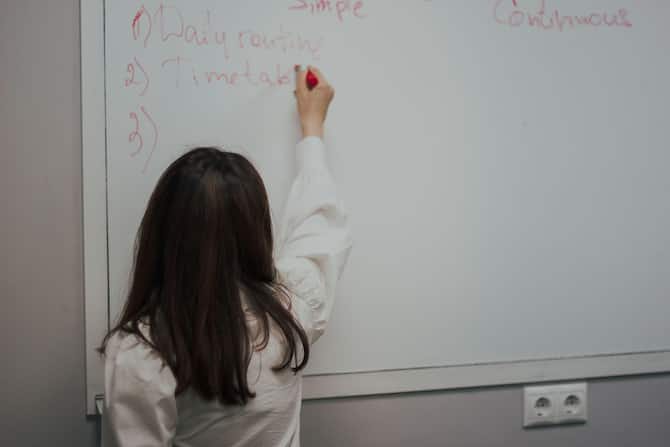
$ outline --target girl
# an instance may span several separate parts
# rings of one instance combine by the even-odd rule
[[[273,260],[273,237],[268,198],[260,175],[242,155],[213,148],[197,148],[177,159],[162,175],[151,197],[137,235],[135,261],[129,295],[118,324],[106,336],[100,349],[105,355],[105,410],[103,416],[103,446],[120,446],[299,446],[299,420],[301,404],[301,372],[309,359],[310,346],[324,331],[332,308],[335,288],[351,247],[349,225],[324,159],[323,126],[334,91],[317,69],[311,68],[320,83],[311,90],[306,84],[305,70],[297,70],[295,95],[304,139],[297,146],[297,175],[292,185],[279,234],[279,247]]]

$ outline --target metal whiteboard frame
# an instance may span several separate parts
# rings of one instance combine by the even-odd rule
[[[84,238],[84,279],[86,327],[86,401],[87,414],[98,414],[96,407],[104,394],[103,365],[100,357],[95,350],[109,326],[109,299],[107,225],[106,114],[105,89],[104,0],[80,0],[81,47],[83,194]],[[303,386],[303,399],[317,399],[467,388],[634,375],[670,372],[670,350],[529,360],[434,367],[305,376]]]

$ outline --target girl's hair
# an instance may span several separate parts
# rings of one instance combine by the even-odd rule
[[[177,395],[190,388],[207,400],[216,399],[223,404],[244,404],[255,395],[248,386],[247,373],[253,350],[266,348],[270,335],[270,319],[276,324],[284,340],[284,356],[274,371],[291,368],[295,373],[305,367],[309,356],[309,344],[306,334],[291,312],[289,294],[279,283],[273,260],[273,241],[271,215],[266,191],[259,173],[244,156],[215,148],[205,147],[191,150],[171,164],[160,178],[150,199],[137,235],[130,292],[119,321],[105,337],[99,350],[103,353],[110,337],[117,332],[133,334],[157,351],[176,377]],[[260,336],[254,340],[256,332],[248,329],[244,302],[259,324]],[[148,324],[150,337],[145,337],[139,328],[144,323]]]

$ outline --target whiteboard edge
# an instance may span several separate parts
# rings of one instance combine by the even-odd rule
[[[658,351],[653,352],[539,360],[441,367],[338,374],[329,374],[305,376],[303,382],[303,399],[306,400],[432,391],[545,382],[629,376],[670,372],[670,351]]]
[[[96,414],[95,397],[104,393],[103,372],[103,365],[100,357],[95,350],[108,328],[107,230],[106,201],[106,185],[104,67],[104,0],[80,0],[81,109],[82,151],[82,179],[84,288],[85,327],[86,397],[86,415]]]

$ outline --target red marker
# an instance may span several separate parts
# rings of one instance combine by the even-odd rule
[[[307,69],[306,78],[306,82],[307,86],[310,90],[316,87],[319,83],[318,77],[309,69]],[[295,65],[295,71],[297,72],[305,70],[305,66],[301,65]]]
[[[310,70],[308,70],[306,76],[306,81],[307,85],[310,90],[317,86],[319,82],[319,81],[316,75]]]

